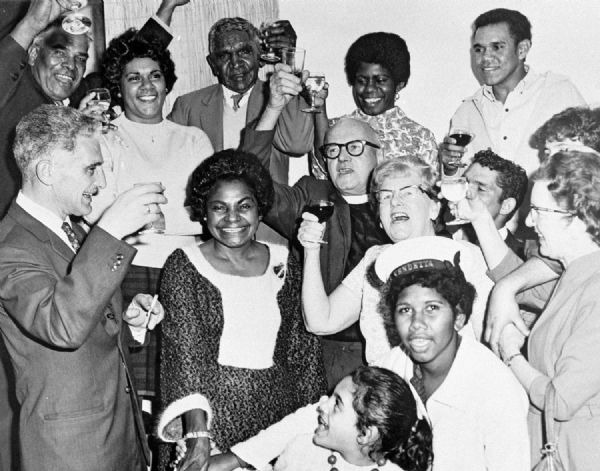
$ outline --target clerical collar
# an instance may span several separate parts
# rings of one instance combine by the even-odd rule
[[[341,195],[347,203],[352,205],[363,204],[368,202],[368,195],[366,194],[364,195]]]
[[[503,241],[504,240],[505,240],[508,234],[508,228],[505,226],[501,227],[503,228],[498,229],[498,233],[499,233]]]

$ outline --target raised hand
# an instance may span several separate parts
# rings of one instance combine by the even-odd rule
[[[270,76],[270,93],[268,107],[275,110],[282,110],[291,99],[302,91],[302,80],[293,74],[290,66],[283,64],[276,64],[274,73]],[[303,71],[303,80],[308,76],[308,71]]]
[[[275,49],[281,49],[287,47],[295,47],[297,36],[291,24],[288,20],[279,20],[274,22],[269,26],[263,39],[265,42],[267,47]]]

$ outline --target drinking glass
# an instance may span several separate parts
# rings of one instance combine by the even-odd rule
[[[304,67],[305,51],[303,48],[289,47],[287,48],[283,48],[281,52],[281,62],[291,67],[292,73],[302,79],[302,72]]]
[[[117,126],[111,123],[110,122],[110,115],[108,111],[110,107],[111,100],[110,91],[106,88],[96,88],[88,90],[88,93],[94,93],[94,97],[87,103],[87,106],[99,105],[103,108],[103,112],[101,113],[102,129],[102,133],[106,134],[110,130],[117,129]]]
[[[460,146],[464,148],[475,138],[475,134],[472,131],[460,128],[452,128],[448,136],[455,140],[456,145]],[[456,158],[450,163],[454,167],[465,167],[467,164],[461,161],[461,158]]]
[[[334,210],[334,205],[333,201],[317,199],[319,200],[310,200],[309,203],[305,208],[306,211],[314,215],[318,218],[318,222],[321,223],[327,222],[333,214]],[[322,239],[314,241],[314,242],[322,244],[327,244],[327,241]]]
[[[277,21],[271,20],[261,22],[259,31],[262,45],[263,51],[260,56],[261,60],[267,63],[272,64],[278,63],[281,59],[275,52],[273,48],[268,46],[266,38],[268,38],[270,33],[271,28],[277,25]]]
[[[159,218],[156,220],[147,224],[138,231],[138,234],[145,234],[149,233],[162,234],[166,231],[166,225],[165,218],[164,214],[160,208],[160,205],[158,205],[159,209]],[[135,186],[145,185],[147,183],[137,183],[133,185]],[[158,184],[162,185],[159,181]]]
[[[466,177],[458,177],[444,176],[441,181],[440,186],[442,196],[448,200],[449,202],[456,203],[466,197],[468,187],[468,183]],[[448,225],[458,225],[468,223],[469,221],[462,219],[455,219],[445,223]]]
[[[62,19],[62,26],[65,31],[71,34],[78,35],[87,33],[91,29],[92,21],[87,17],[77,12],[88,4],[88,0],[57,0],[60,6],[61,6],[70,12]]]
[[[315,99],[319,92],[324,88],[325,83],[325,76],[323,72],[310,73],[312,74],[306,79],[305,86],[309,93],[310,99],[310,108],[305,108],[300,111],[310,113],[320,113],[321,109],[315,105]]]

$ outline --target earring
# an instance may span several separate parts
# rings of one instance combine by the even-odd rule
[[[395,95],[395,101],[397,101],[399,99],[400,93],[401,92],[396,92]]]
[[[377,466],[381,467],[385,466],[387,461],[385,457],[380,457],[377,461]]]

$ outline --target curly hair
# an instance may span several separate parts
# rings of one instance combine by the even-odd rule
[[[149,35],[140,35],[135,28],[131,28],[120,35],[112,39],[104,54],[101,67],[104,80],[111,94],[112,99],[123,106],[123,99],[121,95],[120,82],[126,65],[133,60],[139,58],[149,58],[157,62],[165,78],[167,93],[171,91],[177,79],[175,72],[175,65],[169,52],[156,37]]]
[[[206,206],[209,195],[217,184],[224,181],[240,181],[246,184],[256,199],[258,207],[258,213],[262,216],[267,213],[273,202],[274,194],[273,183],[269,171],[262,166],[257,157],[252,154],[238,150],[227,149],[216,153],[199,164],[193,172],[188,183],[186,204],[191,207],[191,219],[195,221],[202,221],[206,215]]]
[[[531,41],[532,37],[531,30],[531,25],[527,17],[518,11],[502,8],[498,8],[486,12],[478,16],[475,20],[472,27],[473,37],[477,29],[487,26],[502,23],[507,23],[509,32],[516,44],[524,40]]]
[[[600,245],[600,158],[597,154],[574,151],[554,153],[540,168],[534,177],[535,181],[548,181],[547,188],[559,206],[564,209],[571,212],[585,223],[587,232],[595,244]]]
[[[398,34],[383,32],[376,32],[366,34],[358,38],[349,48],[345,58],[345,70],[347,81],[351,86],[354,85],[357,72],[362,63],[378,64],[390,72],[395,86],[403,83],[406,85],[410,76],[410,55],[405,41]]]
[[[600,108],[591,109],[587,107],[570,107],[554,115],[535,131],[531,139],[531,143],[535,148],[544,149],[547,142],[559,142],[567,140],[578,141],[584,145],[600,152]]]
[[[96,137],[101,125],[98,121],[72,108],[68,107],[45,104],[38,107],[23,117],[16,127],[16,134],[14,142],[14,156],[24,181],[32,181],[35,175],[35,165],[39,160],[52,156],[55,149],[73,152],[76,146],[76,142],[79,137]]]
[[[209,31],[208,38],[209,54],[213,54],[216,48],[216,42],[218,38],[231,31],[241,31],[247,33],[250,39],[254,41],[258,46],[260,43],[260,35],[258,29],[246,19],[238,17],[234,17],[232,18],[222,18],[213,24]]]
[[[488,149],[477,152],[474,156],[472,164],[476,163],[497,173],[496,179],[496,183],[502,190],[500,197],[501,202],[509,198],[514,198],[516,202],[515,209],[505,217],[508,219],[517,211],[523,202],[528,189],[528,178],[525,170],[519,165],[511,161],[501,157],[488,148]]]
[[[380,457],[388,459],[406,471],[426,471],[433,461],[432,440],[432,432],[426,420],[418,419],[416,402],[412,392],[406,381],[392,371],[382,368],[370,366],[363,366],[354,371],[351,378],[355,388],[352,404],[357,416],[356,428],[362,432],[373,425],[379,432],[379,438],[371,448],[369,455],[374,462]]]
[[[395,311],[398,298],[405,289],[413,285],[418,285],[436,290],[450,305],[455,319],[458,314],[465,314],[465,324],[470,318],[476,293],[474,286],[466,280],[463,272],[459,266],[449,265],[445,268],[415,270],[401,275],[390,277],[381,290],[381,296],[378,306],[378,311],[383,319],[388,340],[392,347],[403,345],[395,321]]]

